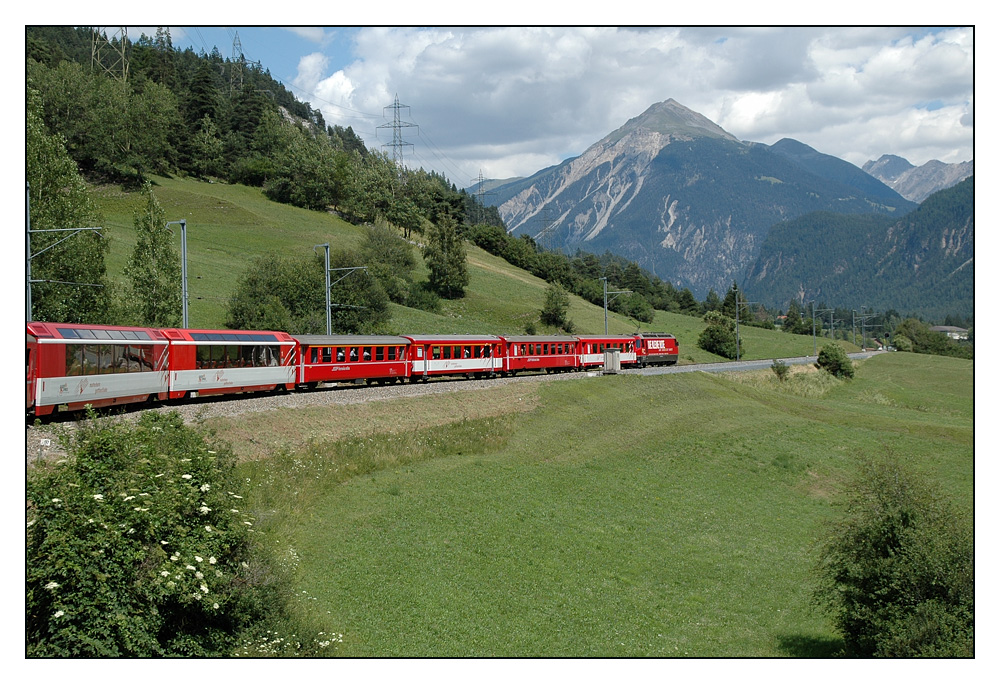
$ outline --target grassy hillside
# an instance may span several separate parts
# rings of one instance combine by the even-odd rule
[[[187,179],[156,178],[155,193],[169,221],[187,221],[190,323],[193,328],[223,328],[227,301],[247,263],[256,256],[267,254],[299,256],[311,253],[315,245],[329,242],[334,250],[357,247],[365,230],[326,213],[305,210],[267,200],[259,189]],[[399,333],[522,333],[527,322],[536,320],[545,298],[546,282],[476,247],[468,245],[470,282],[465,299],[443,302],[439,315],[392,304],[392,331]],[[136,241],[132,218],[139,205],[138,197],[107,186],[93,191],[113,245],[107,262],[112,279],[119,280]],[[747,327],[740,330],[746,344],[746,358],[767,358],[812,355],[813,338]],[[671,332],[678,337],[683,362],[715,362],[721,358],[698,349],[695,343],[704,326],[700,318],[657,311],[653,324],[643,324],[641,329]],[[604,332],[604,309],[571,294],[568,315],[581,335]],[[633,332],[638,328],[635,322],[609,311],[608,328],[611,333]],[[180,226],[173,226],[178,253],[180,248]],[[426,278],[426,270],[420,265],[417,278]],[[857,348],[844,344],[849,351]]]
[[[770,372],[656,376],[620,376],[506,386],[492,390],[371,404],[359,407],[331,407],[303,416],[297,411],[269,413],[266,434],[307,423],[310,430],[243,468],[254,493],[248,504],[264,515],[269,536],[297,570],[300,610],[319,630],[344,634],[336,652],[351,656],[662,656],[719,657],[830,656],[841,646],[827,618],[810,603],[817,536],[838,513],[837,494],[863,457],[892,451],[937,482],[959,506],[971,512],[973,477],[972,363],[966,360],[893,353],[862,362],[855,381],[844,382],[804,368],[781,384]],[[238,444],[260,438],[235,419],[217,419],[211,425]]]

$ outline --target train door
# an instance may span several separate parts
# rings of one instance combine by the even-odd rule
[[[28,337],[26,349],[26,407],[30,409],[34,405],[35,397],[35,383],[37,360],[37,344],[32,337]]]

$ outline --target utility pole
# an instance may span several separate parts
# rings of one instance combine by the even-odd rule
[[[815,302],[811,302],[810,308],[812,312],[812,330],[814,345],[814,356],[818,355],[817,354],[816,327],[816,315],[817,311],[821,313],[831,312],[831,336],[832,334],[832,315],[833,309],[822,309],[818,310],[813,307]]]
[[[759,304],[759,302],[752,302],[748,301],[740,302],[739,293],[737,288],[736,295],[736,338],[737,346],[736,350],[737,354],[736,361],[740,361],[741,351],[740,353],[741,348],[739,332],[739,314],[742,306],[747,306],[748,308],[752,304]]]
[[[186,220],[180,220],[167,222],[164,226],[169,228],[170,225],[177,224],[181,225],[181,245],[182,267],[182,326],[185,330],[189,327],[188,304],[189,297],[188,290],[187,257]]]
[[[631,293],[631,290],[611,291],[607,290],[607,277],[602,277],[599,279],[603,281],[604,309],[605,336],[608,334],[608,301],[609,303],[608,294],[616,296],[620,294]],[[614,297],[612,297],[612,302]]]
[[[326,318],[326,327],[327,335],[332,335],[332,319],[331,312],[332,306],[330,295],[332,286],[337,284],[356,270],[363,270],[367,272],[367,266],[334,268],[330,268],[330,243],[322,243],[314,246],[314,252],[317,247],[323,247],[325,251],[325,286]],[[332,271],[348,271],[332,284],[330,275]]]

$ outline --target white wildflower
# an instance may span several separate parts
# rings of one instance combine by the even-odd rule
[[[171,574],[167,571],[162,571],[161,570],[160,575],[164,577],[167,577]]]
[[[209,491],[211,487],[208,483],[204,484],[200,487],[200,491],[205,492]]]
[[[193,475],[189,474],[183,474],[181,477],[184,479],[191,479]]]
[[[211,532],[212,530],[211,526],[206,524],[205,529],[207,532]]]
[[[206,594],[209,593],[209,589],[205,584],[201,584],[200,587],[201,591]]]
[[[54,613],[54,617],[57,618],[58,618],[64,615],[65,614],[63,610],[58,610]]]
[[[214,565],[215,563],[216,565],[217,559],[213,556],[209,558],[209,563]]]
[[[195,555],[197,556],[194,556],[195,560],[200,563],[201,562],[203,562],[203,558],[199,556]]]
[[[191,565],[188,565],[187,564],[186,569],[194,571],[197,569],[195,567]]]
[[[199,571],[195,573],[195,577],[198,579],[204,579],[204,576],[202,572]]]
[[[49,581],[44,587],[45,589],[49,590],[53,590],[60,587],[60,586],[57,582],[53,581]]]
[[[211,511],[212,510],[208,507],[203,505],[199,509],[200,514],[205,515]]]
[[[103,494],[96,494],[92,495],[92,498],[96,500],[103,500]]]

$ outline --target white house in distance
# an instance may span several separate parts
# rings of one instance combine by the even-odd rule
[[[966,329],[954,326],[932,326],[929,330],[936,332],[941,332],[946,334],[950,338],[956,340],[963,340],[968,339],[968,330]]]

